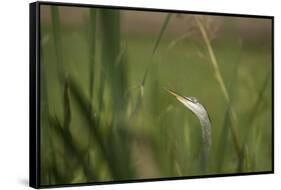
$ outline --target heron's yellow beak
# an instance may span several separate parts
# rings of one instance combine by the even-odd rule
[[[186,104],[187,100],[184,96],[182,96],[171,90],[164,88],[167,92],[176,97],[176,99],[182,103]]]

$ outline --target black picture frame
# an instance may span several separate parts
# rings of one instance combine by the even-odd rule
[[[67,3],[55,2],[41,2],[39,1],[29,4],[29,14],[30,16],[29,21],[30,55],[30,62],[29,69],[30,67],[29,83],[30,87],[29,96],[29,168],[29,183],[30,187],[37,188],[67,187],[72,186],[96,185],[103,184],[116,184],[125,183],[170,180],[176,180],[200,178],[220,177],[248,175],[267,174],[274,174],[274,16],[239,14],[227,13],[207,12],[180,10],[159,9],[153,8],[130,7],[110,6],[86,4]],[[251,18],[263,18],[270,19],[272,23],[272,44],[271,50],[272,54],[272,129],[272,168],[270,171],[241,173],[221,174],[197,176],[190,176],[149,179],[126,180],[105,182],[95,182],[71,184],[49,185],[41,185],[40,181],[40,113],[40,51],[40,5],[69,6],[74,7],[103,8],[123,10],[136,10],[143,11],[179,13],[197,14],[206,15],[227,16]]]

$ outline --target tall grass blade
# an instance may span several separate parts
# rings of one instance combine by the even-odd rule
[[[152,59],[159,45],[165,31],[167,27],[169,22],[170,22],[172,15],[171,13],[168,13],[164,20],[159,33],[153,47],[150,59],[150,63],[148,63],[148,65],[146,69],[141,82],[139,86],[140,91],[136,102],[136,105],[133,112],[132,111],[131,117],[135,116],[138,112],[139,111],[142,104],[142,100],[144,93],[144,88],[149,71],[152,63]]]
[[[95,175],[93,174],[95,173],[83,158],[83,154],[81,154],[81,150],[77,147],[74,141],[73,141],[71,133],[69,131],[65,131],[56,116],[49,115],[49,121],[51,125],[50,125],[54,133],[56,133],[65,143],[65,151],[69,153],[66,155],[70,156],[70,155],[76,158],[79,162],[80,163],[87,178],[87,180],[91,180],[96,179]],[[72,181],[68,181],[72,178],[67,178],[68,182],[66,183],[70,183]],[[68,172],[68,170],[65,171]],[[68,177],[70,176],[69,174]]]
[[[126,65],[121,63],[117,65],[115,64],[119,54],[120,54],[120,15],[119,11],[115,10],[110,10],[104,9],[100,11],[101,23],[102,39],[101,37],[102,45],[102,63],[104,70],[106,74],[106,79],[110,87],[112,95],[112,104],[113,112],[116,113],[120,112],[126,106],[124,92],[126,91],[127,83],[126,69]]]
[[[93,94],[94,84],[96,65],[96,29],[97,21],[96,16],[97,14],[95,9],[90,9],[90,20],[89,27],[90,25],[89,38],[89,59],[90,57],[89,64],[89,102],[90,100],[89,108],[89,112],[92,114],[94,114],[93,105],[92,106],[93,98]],[[91,137],[93,136],[93,131],[92,127],[96,127],[94,126],[90,126],[88,137],[88,150],[87,157],[89,166],[91,164],[91,160],[90,153],[92,149],[92,147],[93,141]]]
[[[170,22],[172,15],[171,13],[168,13],[164,20],[159,33],[156,40],[152,50],[150,61],[149,65],[148,65],[144,74],[143,79],[141,85],[143,87],[144,87],[148,73],[151,65],[152,59],[155,54],[156,50],[157,50],[164,33],[167,27],[169,22]]]
[[[241,167],[242,169],[242,167],[246,169],[246,171],[249,171],[250,169],[250,163],[249,159],[250,159],[248,146],[247,145],[250,141],[250,137],[255,126],[254,127],[254,122],[257,117],[258,117],[258,113],[262,104],[264,101],[265,100],[264,95],[265,92],[271,77],[269,76],[271,76],[269,72],[268,71],[263,82],[260,89],[258,91],[258,96],[256,100],[251,109],[251,111],[247,121],[246,124],[248,127],[245,134],[246,134],[243,140],[243,149],[244,159],[242,160]]]
[[[270,76],[272,76],[268,73],[267,73],[264,80],[262,85],[261,87],[258,91],[258,96],[254,104],[251,109],[251,113],[248,120],[248,124],[249,128],[248,131],[251,131],[251,129],[253,126],[254,121],[256,117],[258,114],[259,109],[261,106],[264,100],[264,94],[266,91],[266,89],[270,80]],[[248,136],[252,133],[247,132],[246,134],[248,134],[246,138],[244,139],[247,140],[248,138]]]
[[[70,133],[71,114],[70,102],[69,97],[69,86],[68,81],[69,80],[65,79],[64,89],[64,93],[63,100],[64,100],[63,105],[63,113],[64,117],[63,124],[63,131],[68,134],[69,133]],[[65,141],[69,139],[67,139],[65,138],[63,143],[64,148],[63,152],[64,164],[64,171],[67,171],[68,167],[68,155],[66,151],[67,147],[66,147],[68,142]],[[65,176],[67,179],[71,179],[71,177],[70,173],[66,172],[65,175]]]
[[[62,42],[62,38],[61,33],[62,35],[61,28],[59,13],[59,7],[57,6],[51,6],[51,12],[52,26],[52,30],[54,42],[54,47],[56,58],[57,65],[58,69],[58,76],[60,81],[62,81],[64,78],[64,63],[63,54],[62,49],[63,51]]]
[[[71,110],[69,96],[69,88],[68,79],[65,80],[64,91],[64,112],[63,110],[64,114],[64,130],[65,130],[69,131],[70,127],[71,117]]]
[[[93,94],[95,73],[96,57],[96,26],[97,18],[96,20],[97,11],[94,9],[90,9],[90,21],[89,26],[90,24],[89,39],[89,54],[90,58],[89,63],[89,92],[90,107],[89,109],[91,113],[92,109]]]
[[[209,56],[210,58],[214,73],[214,75],[217,80],[217,81],[219,84],[222,92],[227,104],[230,104],[230,99],[229,94],[227,90],[223,79],[221,73],[215,54],[209,38],[206,30],[202,22],[198,16],[196,16],[194,17],[202,36],[208,51]],[[235,147],[236,152],[239,159],[242,159],[243,156],[242,147],[239,140],[237,128],[236,129],[235,125],[237,121],[237,117],[236,114],[232,108],[231,106],[230,111],[230,118],[232,122],[232,125],[229,125],[231,130],[231,132],[233,139]]]
[[[221,172],[224,164],[225,157],[225,153],[227,144],[227,140],[229,135],[229,125],[233,124],[230,121],[230,108],[231,104],[228,104],[225,111],[224,116],[222,129],[219,136],[219,146],[217,152],[217,159],[216,157],[217,163],[217,172]]]
[[[126,49],[121,49],[120,26],[121,18],[119,10],[102,9],[99,13],[101,32],[101,46],[102,50],[101,55],[101,59],[102,71],[105,77],[105,83],[109,88],[107,89],[110,94],[110,110],[112,118],[108,126],[102,126],[110,129],[106,143],[106,147],[108,163],[110,167],[112,174],[115,179],[124,179],[128,176],[133,175],[130,166],[130,146],[127,137],[122,135],[119,130],[119,128],[126,128],[128,124],[125,113],[127,109],[127,105],[128,101],[125,94],[128,84],[127,73],[127,65],[125,57],[125,53]]]
[[[51,163],[50,159],[47,159],[47,155],[49,155],[52,150],[51,151],[50,140],[50,133],[49,129],[48,116],[49,106],[47,85],[46,74],[46,69],[45,64],[42,60],[41,63],[41,78],[42,82],[41,89],[41,114],[40,112],[42,124],[41,125],[41,132],[40,137],[41,135],[41,140],[40,144],[41,144],[43,148],[40,153],[41,155],[41,166],[43,166],[41,169],[41,177],[42,175],[41,182],[43,184],[48,184],[50,183],[51,175],[52,171],[51,170],[52,163]]]
[[[157,37],[157,39],[154,45],[152,52],[152,56],[154,55],[158,47],[160,42],[167,27],[169,22],[170,22],[170,20],[172,16],[172,14],[170,13],[168,13],[163,23],[159,33]]]
[[[231,117],[230,112],[234,99],[235,95],[236,97],[237,87],[237,80],[239,64],[238,61],[234,66],[232,70],[233,70],[233,74],[232,79],[229,85],[230,93],[230,101],[231,102],[227,103],[223,121],[222,129],[219,136],[219,144],[217,152],[217,159],[216,157],[217,163],[217,172],[222,172],[222,168],[224,163],[226,152],[227,140],[229,136],[229,125],[232,125],[230,117]],[[241,164],[241,160],[239,160],[238,164],[238,168],[240,168]]]
[[[102,140],[102,136],[99,131],[99,129],[100,128],[96,127],[96,120],[95,116],[88,111],[88,109],[90,102],[77,83],[70,75],[68,79],[69,83],[69,90],[71,95],[73,99],[77,104],[82,116],[86,119],[88,126],[92,128],[93,130],[93,134],[92,138],[95,138],[95,140],[100,147],[101,150],[103,154],[104,154],[106,150],[105,149],[104,144]]]
[[[114,166],[115,162],[113,157],[109,153],[109,152],[108,148],[106,144],[107,142],[103,139],[109,139],[113,137],[106,138],[102,138],[105,136],[101,133],[101,128],[97,126],[97,118],[88,111],[89,101],[86,97],[87,97],[83,92],[79,86],[73,78],[69,77],[69,88],[74,101],[76,102],[81,113],[81,115],[85,120],[88,128],[91,127],[92,131],[92,135],[91,137],[95,143],[98,152],[104,160],[109,167],[112,176],[114,177],[118,177],[118,175],[119,171],[115,170],[116,167]],[[109,145],[114,146],[114,143]],[[107,126],[102,126],[105,127],[109,127]]]

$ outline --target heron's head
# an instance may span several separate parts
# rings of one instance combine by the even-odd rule
[[[189,97],[180,95],[171,90],[166,89],[169,93],[176,97],[176,99],[182,103],[197,116],[200,118],[208,117],[208,114],[205,108],[197,99],[198,98],[193,97]]]

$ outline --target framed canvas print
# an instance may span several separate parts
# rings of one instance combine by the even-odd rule
[[[163,180],[274,173],[273,133],[273,46],[274,17],[268,16],[170,10],[45,2],[30,3],[30,186],[35,188]]]

